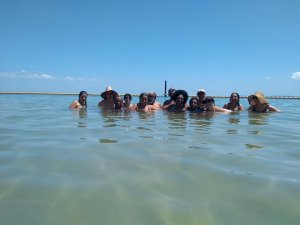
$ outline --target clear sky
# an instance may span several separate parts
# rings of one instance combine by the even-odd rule
[[[242,95],[248,95],[256,91],[262,91],[267,95],[300,95],[300,0],[294,0],[150,0],[111,0],[107,1],[95,0],[88,1],[36,0],[0,0],[0,91],[78,92],[84,89],[90,93],[101,93],[108,84],[119,93],[127,92],[137,94],[146,91],[156,91],[159,95],[164,93],[164,80],[168,81],[168,87],[187,90],[192,96],[200,88],[206,89],[208,95],[228,95],[235,90]]]

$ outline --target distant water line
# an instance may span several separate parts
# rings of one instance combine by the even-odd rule
[[[69,92],[63,93],[65,92],[0,92],[0,94],[4,94],[21,95],[57,95],[76,96],[79,94],[77,93]],[[300,96],[266,96],[266,98],[271,99],[292,99],[290,100],[296,99],[300,99]],[[219,95],[210,95],[211,97],[216,98],[229,98],[229,96]],[[89,93],[90,96],[99,96],[102,94]],[[156,96],[158,97],[167,97],[163,94],[159,95]],[[140,95],[141,94],[131,94],[131,95],[136,97]],[[246,98],[249,96],[240,96],[240,98]],[[126,94],[120,93],[119,94],[120,96],[124,96]],[[192,94],[191,97],[194,97]]]

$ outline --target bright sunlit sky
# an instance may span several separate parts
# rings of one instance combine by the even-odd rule
[[[168,88],[185,89],[190,95],[194,95],[200,87],[206,89],[208,95],[228,95],[235,90],[242,95],[248,95],[257,91],[262,91],[267,95],[300,95],[300,0],[153,0],[149,1],[143,0],[76,1],[46,0],[0,0],[0,91],[43,92],[79,92],[84,89],[90,93],[101,93],[108,84],[119,93],[139,94],[144,91],[154,91],[162,95],[164,91],[164,80],[168,81]]]

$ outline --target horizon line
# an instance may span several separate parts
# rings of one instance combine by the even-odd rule
[[[0,92],[0,94],[19,94],[38,95],[78,95],[78,93],[69,92],[65,93],[59,92]],[[266,98],[273,99],[300,99],[300,96],[266,96]],[[210,97],[219,98],[228,98],[231,96],[217,95],[210,95]],[[90,93],[87,95],[96,96],[101,96],[101,94]],[[163,95],[157,95],[157,97],[167,97],[167,95]],[[137,97],[141,94],[130,94],[133,96]],[[240,96],[240,98],[246,98],[249,96]],[[120,94],[118,95],[122,96],[125,94]],[[192,95],[188,97],[193,97],[193,95]]]

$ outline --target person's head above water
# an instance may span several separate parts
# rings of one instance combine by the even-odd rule
[[[106,99],[110,98],[114,98],[119,95],[118,94],[116,91],[115,91],[109,86],[107,86],[105,90],[105,92],[104,90],[101,94],[101,97],[106,100]]]
[[[117,109],[121,109],[123,104],[123,101],[121,97],[119,96],[117,96],[114,101],[114,108]]]
[[[144,92],[140,94],[139,99],[139,103],[143,105],[147,105],[148,101],[148,94]]]
[[[176,102],[176,100],[180,94],[183,98],[183,100],[182,104],[186,104],[187,101],[189,96],[188,97],[188,93],[184,90],[177,90],[173,93],[172,98],[172,100]]]
[[[149,92],[147,96],[148,96],[148,103],[149,105],[153,105],[155,103],[156,99],[157,96],[155,92]]]
[[[171,98],[172,96],[176,90],[177,89],[171,88],[168,90],[168,94]]]
[[[248,101],[250,105],[261,104],[268,104],[268,102],[265,97],[263,93],[261,92],[256,92],[255,94],[248,96]]]

